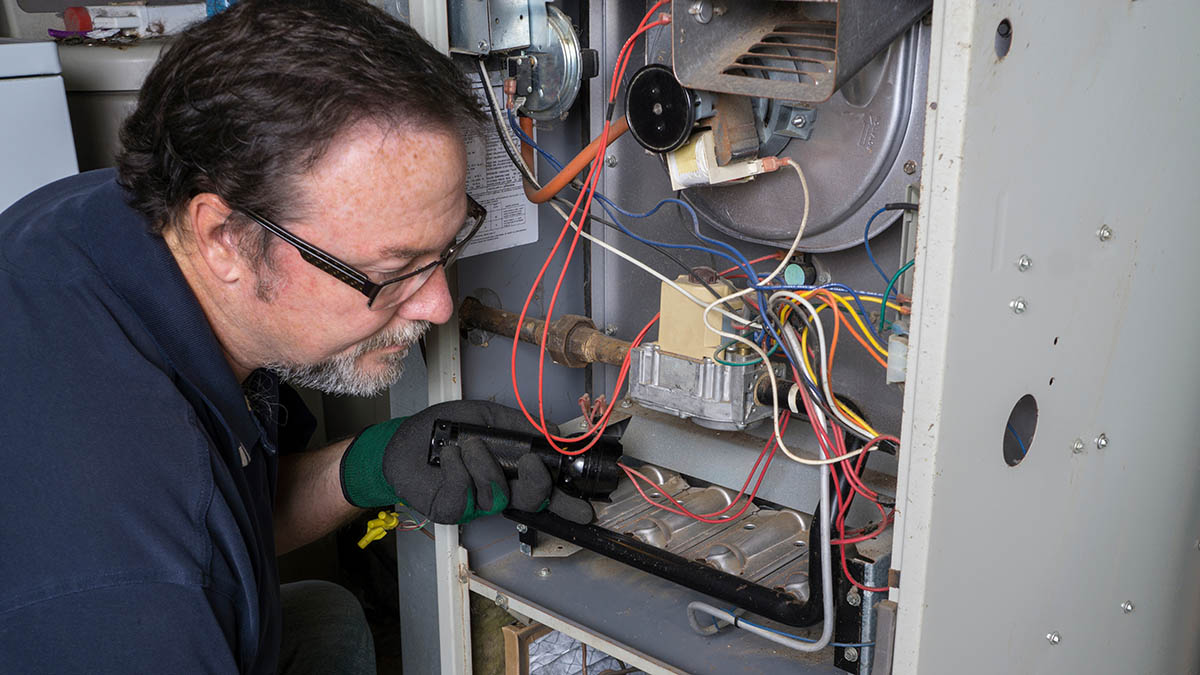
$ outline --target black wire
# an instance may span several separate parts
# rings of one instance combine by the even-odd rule
[[[886,203],[883,208],[886,210],[910,210],[915,211],[919,209],[919,205],[915,203],[905,202]]]

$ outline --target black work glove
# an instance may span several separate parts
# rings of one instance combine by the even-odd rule
[[[342,492],[349,503],[362,507],[375,507],[404,502],[440,524],[463,523],[480,516],[498,513],[508,507],[524,511],[540,511],[547,508],[558,515],[578,523],[590,522],[594,514],[589,502],[566,495],[553,486],[551,475],[542,460],[531,453],[518,459],[518,476],[510,481],[506,477],[484,441],[468,437],[461,446],[449,445],[442,448],[440,466],[429,465],[429,451],[435,421],[440,420],[508,430],[535,432],[520,411],[494,403],[482,401],[454,401],[435,405],[407,418],[398,418],[365,429],[349,446],[341,461]]]

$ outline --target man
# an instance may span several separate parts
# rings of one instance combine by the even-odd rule
[[[523,417],[500,405],[453,403],[369,428],[354,439],[302,454],[312,420],[282,379],[336,393],[372,395],[398,379],[404,353],[430,323],[446,322],[452,310],[443,269],[482,221],[482,211],[465,193],[464,134],[480,115],[457,69],[408,28],[357,0],[247,0],[182,34],[146,79],[139,103],[123,127],[119,170],[86,173],[42,188],[0,215],[0,306],[4,306],[0,446],[0,662],[8,672],[275,672],[297,664],[318,672],[373,672],[371,644],[358,607],[327,587],[303,597],[279,587],[274,556],[317,538],[367,508],[404,501],[441,523],[460,522],[507,507],[550,510],[586,522],[590,506],[551,490],[547,469],[533,456],[522,458],[519,477],[508,482],[483,444],[444,450],[440,468],[426,462],[432,422],[439,418],[528,430]]]

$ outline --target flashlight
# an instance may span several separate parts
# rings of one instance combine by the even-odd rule
[[[627,421],[609,425],[601,436],[590,449],[577,455],[567,455],[554,450],[543,437],[527,433],[441,420],[436,420],[432,434],[428,461],[431,465],[440,466],[442,449],[448,445],[459,445],[472,438],[484,441],[508,479],[517,478],[518,459],[531,452],[539,457],[547,467],[555,485],[569,495],[584,499],[605,499],[617,487],[621,474],[618,463],[622,456],[622,447],[619,440]],[[587,439],[559,444],[569,451],[585,447]]]

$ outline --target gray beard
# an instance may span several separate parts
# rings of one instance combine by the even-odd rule
[[[404,369],[403,362],[408,353],[408,347],[415,342],[425,333],[429,326],[428,321],[411,321],[395,329],[378,333],[355,346],[353,350],[314,364],[300,364],[280,362],[265,364],[265,368],[290,384],[313,389],[329,394],[369,397],[379,394],[400,379]],[[383,367],[370,373],[360,370],[358,363],[363,356],[372,351],[395,346],[404,346],[403,350],[377,357],[383,361]]]

